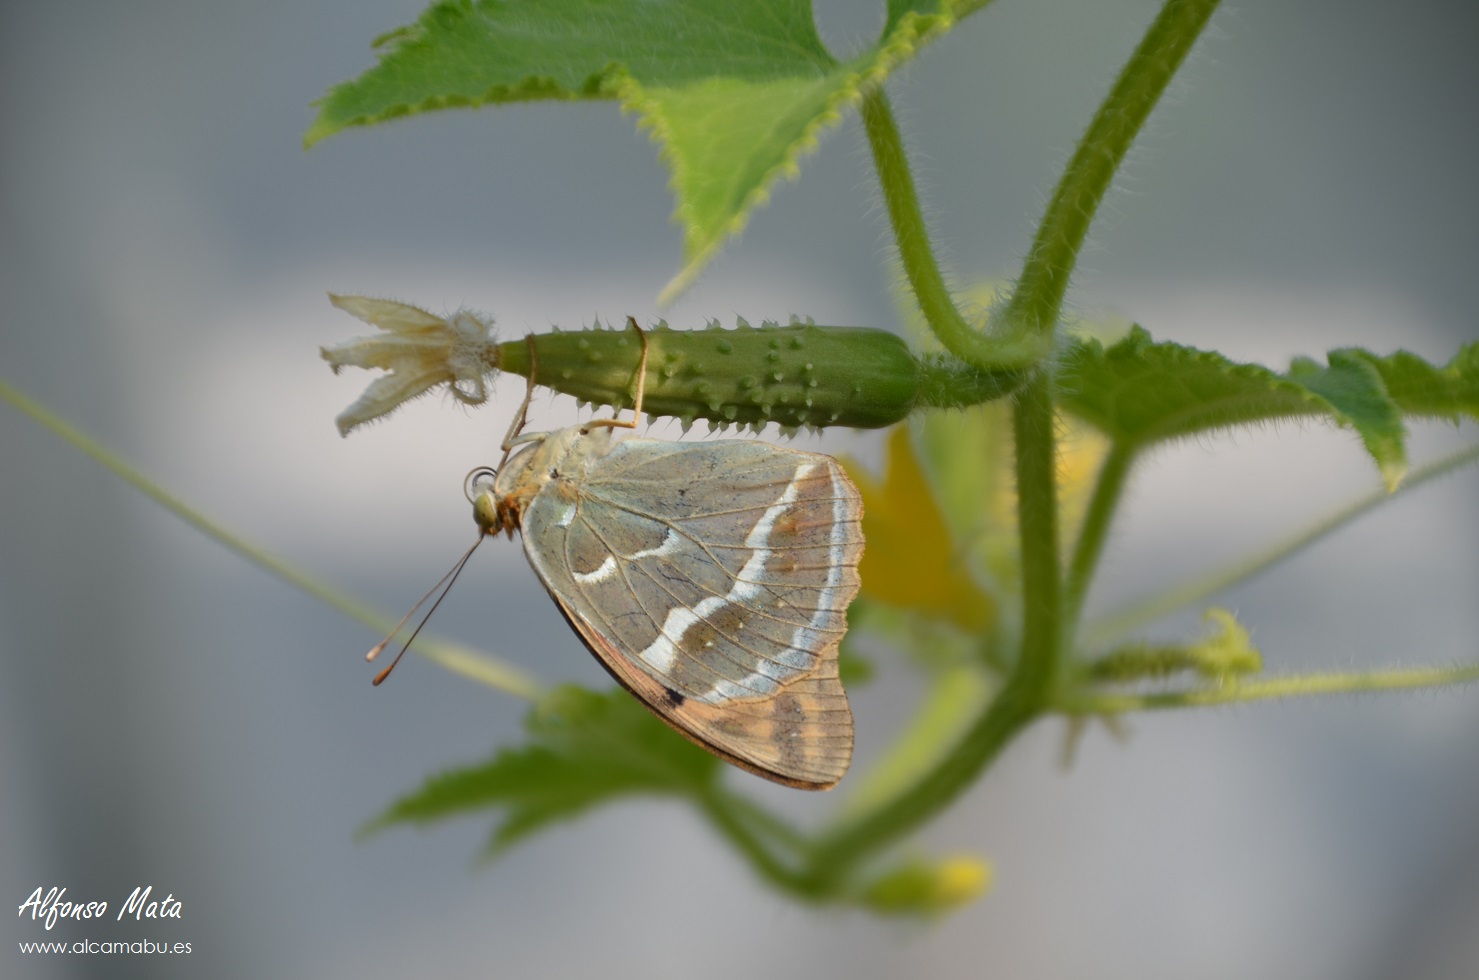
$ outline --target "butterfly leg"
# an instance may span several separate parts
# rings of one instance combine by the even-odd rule
[[[595,428],[636,428],[641,415],[644,398],[649,346],[647,335],[638,325],[634,317],[628,316],[627,327],[635,331],[640,339],[641,347],[639,361],[636,371],[636,386],[632,419],[624,421],[617,418],[592,420],[585,427],[585,432]]]
[[[500,447],[503,451],[505,463],[511,449],[520,442],[518,436],[527,419],[527,412],[531,403],[536,383],[537,371],[537,355],[533,335],[527,335],[526,342],[529,350],[530,368],[526,388],[526,393],[519,409],[512,420],[511,425]]]

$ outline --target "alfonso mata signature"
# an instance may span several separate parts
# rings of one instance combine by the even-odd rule
[[[54,886],[44,892],[39,885],[19,907],[18,915],[24,917],[29,912],[32,920],[43,920],[45,930],[51,930],[58,921],[69,919],[78,921],[103,918],[110,907],[108,901],[72,901],[65,898],[67,889]],[[152,886],[140,886],[135,888],[118,909],[115,921],[121,921],[127,916],[131,916],[137,921],[148,919],[183,919],[183,903],[171,893],[162,898],[151,898]]]

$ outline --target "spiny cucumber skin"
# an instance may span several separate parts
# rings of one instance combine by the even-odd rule
[[[649,346],[643,409],[648,415],[676,417],[686,425],[698,418],[721,424],[760,426],[772,421],[789,428],[837,426],[878,429],[906,418],[928,388],[938,388],[939,374],[918,361],[901,338],[880,329],[805,324],[750,326],[742,322],[736,329],[673,330],[662,326],[645,331]],[[635,331],[596,328],[532,335],[538,384],[594,404],[631,407],[641,343]],[[528,377],[530,369],[529,338],[498,344],[498,368]]]

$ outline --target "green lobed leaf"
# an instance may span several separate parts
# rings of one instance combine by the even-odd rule
[[[1378,357],[1359,349],[1347,349],[1331,353],[1365,361],[1377,371],[1388,394],[1406,416],[1444,418],[1456,421],[1462,415],[1479,419],[1479,341],[1465,345],[1443,368],[1436,367],[1408,351],[1399,351],[1387,357]]]
[[[364,829],[370,833],[395,824],[424,824],[487,809],[500,815],[488,848],[493,857],[531,834],[616,799],[634,795],[689,795],[704,791],[716,778],[719,760],[673,733],[623,689],[598,694],[575,687],[561,687],[544,696],[525,721],[530,740],[522,747],[502,749],[485,764],[452,770],[428,779],[419,789],[398,800]]]
[[[378,39],[380,62],[357,78],[333,87],[317,105],[319,114],[304,137],[307,146],[344,129],[435,109],[543,99],[618,99],[662,145],[677,200],[675,218],[684,229],[684,266],[664,291],[664,302],[686,286],[729,236],[741,231],[750,210],[766,200],[769,186],[780,176],[796,176],[799,157],[814,147],[818,134],[841,119],[839,114],[954,23],[947,0],[890,0],[884,35],[871,49],[844,63],[829,55],[817,34],[809,0],[749,0],[721,3],[698,0],[443,0],[427,9],[415,23]]]
[[[1404,416],[1479,416],[1479,343],[1466,346],[1446,367],[1438,368],[1405,351],[1384,358],[1356,348],[1331,351],[1324,366],[1308,359],[1296,359],[1284,375],[1258,365],[1234,363],[1221,355],[1169,342],[1155,342],[1144,329],[1135,325],[1125,338],[1107,347],[1096,340],[1075,340],[1064,356],[1059,380],[1062,407],[1132,449],[1223,428],[1281,419],[1322,415],[1357,432],[1391,489],[1406,471]]]
[[[1394,488],[1406,471],[1405,432],[1401,411],[1386,391],[1379,373],[1372,364],[1345,351],[1337,350],[1327,354],[1327,365],[1323,366],[1308,358],[1294,358],[1286,377],[1303,387],[1329,406],[1328,414],[1339,424],[1354,426],[1369,452],[1378,464],[1390,488]]]

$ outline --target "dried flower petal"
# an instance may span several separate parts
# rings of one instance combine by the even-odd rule
[[[335,419],[342,436],[363,423],[385,416],[404,403],[422,395],[441,384],[447,384],[454,397],[466,404],[479,404],[487,399],[485,376],[497,368],[497,345],[491,331],[493,321],[466,310],[442,318],[419,308],[396,301],[330,294],[331,303],[385,332],[355,339],[320,351],[336,373],[344,366],[381,369],[389,373],[373,381],[359,398]]]

